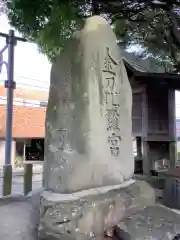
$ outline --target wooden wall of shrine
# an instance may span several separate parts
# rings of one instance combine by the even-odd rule
[[[169,166],[173,167],[175,165],[176,157],[175,113],[175,90],[171,88],[166,84],[163,83],[163,79],[157,82],[148,80],[148,81],[133,76],[130,79],[133,95],[132,120],[132,126],[133,136],[137,141],[137,154],[136,161],[142,161],[142,166],[143,174],[150,175],[155,170],[169,167]]]

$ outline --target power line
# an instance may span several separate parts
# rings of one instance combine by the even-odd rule
[[[49,87],[45,87],[31,84],[24,83],[16,82],[17,85],[19,85],[31,87],[42,89],[49,90]],[[0,80],[0,82],[1,82],[1,81]],[[2,82],[3,82],[3,81],[2,80]]]
[[[16,83],[20,85],[33,87],[43,89],[49,90],[49,88],[35,85],[23,83]]]
[[[46,81],[44,81],[37,79],[27,77],[23,76],[19,76],[19,77],[23,77],[22,78],[31,80],[39,82],[46,83]]]
[[[39,101],[39,104],[37,103],[32,103],[27,101],[33,101],[31,100],[21,100],[23,101],[17,100],[13,100],[13,103],[19,103],[23,104],[19,106],[24,106],[26,104],[30,104],[41,107],[41,108],[45,108],[48,106],[44,106],[40,105],[40,103],[44,102],[48,102],[46,101]],[[6,99],[0,97],[0,100],[2,100],[6,101]],[[0,102],[0,105],[4,105],[5,104],[1,104]]]
[[[46,83],[46,81],[43,81],[39,79],[32,78],[19,75],[15,74],[16,76],[17,77],[18,77],[31,80],[39,82]],[[0,75],[2,74],[6,74],[5,75],[8,73],[3,72],[2,71]]]

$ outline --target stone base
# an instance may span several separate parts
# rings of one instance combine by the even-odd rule
[[[163,206],[159,206],[155,205],[157,206],[149,206],[130,217],[121,222],[116,229],[116,234],[118,235],[119,239],[128,240],[141,240],[146,239],[161,240],[159,239],[167,240],[171,240],[180,239],[180,238],[174,238],[176,235],[177,237],[180,232],[180,215],[167,208]]]
[[[133,182],[129,181],[117,189],[99,189],[80,192],[80,193],[64,195],[44,192],[41,197],[39,235],[41,239],[59,239],[87,240],[91,239],[102,240],[105,232],[111,236],[113,227],[126,217],[131,215],[145,208],[145,206],[155,204],[155,195],[153,190],[147,183],[140,181]]]
[[[115,232],[118,238],[111,238],[114,240],[142,240],[146,239],[161,240],[159,239],[168,240],[179,240],[180,238],[174,238],[174,236],[180,232],[180,216],[179,211],[175,210],[171,210],[161,206],[156,205],[152,206],[149,206],[125,219],[115,228]],[[20,196],[8,197],[0,199],[0,227],[0,240],[39,240],[37,232],[37,226],[39,219],[38,215],[39,197],[40,190],[39,192],[32,193],[29,199],[25,197]],[[75,239],[73,235],[67,236],[63,235],[58,239],[62,240]],[[146,183],[141,183],[140,190],[142,186],[147,188],[147,191],[151,190]],[[102,240],[102,236],[93,238],[93,240]],[[53,240],[58,238],[49,237],[48,240]],[[137,189],[140,183],[136,183]],[[144,198],[144,202],[146,205],[146,198]],[[84,240],[83,236],[79,240]]]

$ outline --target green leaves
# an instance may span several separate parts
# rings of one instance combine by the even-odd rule
[[[68,40],[69,40],[72,35],[74,31],[80,27],[83,21],[76,16],[74,10],[70,5],[68,9],[67,5],[62,4],[59,9],[56,5],[53,9],[52,7],[51,15],[47,21],[38,33],[37,37],[37,41],[43,52],[48,55],[51,59],[55,57],[64,46],[67,41]]]
[[[72,3],[72,1],[48,0],[40,1],[42,0],[12,0],[7,3],[8,11],[8,18],[12,26],[13,26],[26,37],[38,43],[40,50],[49,57],[51,61],[60,51],[64,46],[67,40],[72,36],[73,32],[81,26],[83,22],[82,18],[78,17],[75,7]]]
[[[120,42],[124,41],[124,45],[125,47],[129,46],[133,44],[137,44],[141,45],[144,50],[143,57],[146,56],[152,57],[158,66],[162,66],[170,72],[176,72],[180,71],[179,61],[180,61],[179,57],[180,53],[179,49],[180,45],[174,40],[172,32],[172,23],[171,18],[167,12],[162,9],[155,9],[147,8],[142,12],[136,15],[136,20],[138,21],[117,20],[117,22],[121,22],[121,24],[115,22],[115,32],[118,38],[120,38]],[[142,15],[139,19],[139,14]],[[144,16],[144,21],[141,17]]]
[[[125,48],[133,44],[139,44],[145,49],[143,56],[151,56],[160,64],[168,65],[168,71],[180,71],[180,59],[179,55],[180,43],[180,36],[178,28],[178,23],[180,27],[180,0],[175,0],[171,1],[165,0],[158,1],[148,0],[125,0],[121,1],[117,0],[112,1],[104,0],[42,0],[8,0],[7,5],[7,12],[10,23],[13,26],[26,37],[38,44],[40,51],[47,55],[50,60],[53,60],[71,37],[74,31],[75,31],[81,27],[85,18],[90,15],[93,9],[95,9],[97,13],[104,15],[113,24],[115,33],[121,45]]]

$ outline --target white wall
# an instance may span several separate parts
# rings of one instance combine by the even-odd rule
[[[4,165],[5,161],[5,140],[0,140],[0,167]],[[15,141],[12,141],[12,151],[11,162],[13,167],[14,167],[15,153],[16,147],[16,145]]]
[[[180,141],[177,141],[177,151],[180,152]]]
[[[5,160],[5,141],[0,141],[0,166],[2,166],[4,164]]]
[[[180,118],[180,91],[175,91],[175,95],[176,109],[176,118]]]

